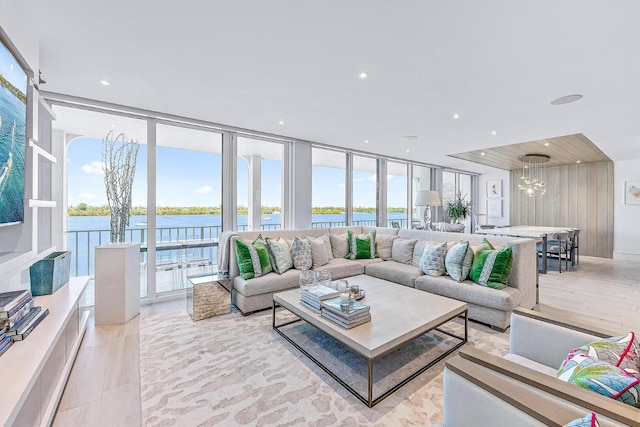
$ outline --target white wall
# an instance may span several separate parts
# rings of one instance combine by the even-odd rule
[[[510,177],[508,171],[499,171],[489,174],[483,174],[478,177],[479,184],[478,191],[478,203],[476,206],[476,213],[481,215],[478,218],[479,224],[500,225],[509,225],[510,209]],[[494,217],[490,218],[486,216],[487,210],[487,180],[502,180],[502,218],[496,218]]]
[[[625,181],[640,181],[640,159],[624,160],[614,162],[614,244],[613,259],[640,261],[640,226],[638,221],[640,217],[640,205],[624,205],[625,191]]]

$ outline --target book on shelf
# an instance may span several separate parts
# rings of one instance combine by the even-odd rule
[[[354,319],[349,320],[336,316],[331,312],[326,310],[322,310],[321,316],[340,326],[347,329],[350,329],[356,326],[358,326],[371,321],[371,317],[370,313],[367,313]]]
[[[18,334],[23,332],[28,326],[31,321],[40,313],[42,307],[36,306],[31,309],[20,321],[6,332],[6,336],[14,336]]]
[[[370,308],[369,305],[351,299],[348,308],[342,309],[340,302],[340,297],[327,300],[321,302],[322,308],[323,310],[327,310],[332,312],[333,314],[345,319],[356,317],[361,314],[369,312]]]
[[[303,288],[301,292],[302,296],[306,296],[314,300],[320,301],[337,297],[339,296],[339,292],[336,290],[326,286],[322,285],[318,285],[310,287],[306,288]]]
[[[11,345],[12,345],[13,341],[11,337],[6,337],[1,340],[0,341],[0,356],[6,352]]]
[[[35,301],[31,298],[14,314],[8,318],[0,319],[0,328],[5,328],[9,329],[13,327],[34,307]]]
[[[35,318],[30,322],[22,332],[15,335],[11,337],[14,341],[20,341],[26,339],[29,334],[36,328],[49,313],[49,308],[39,312]]]
[[[24,290],[20,291],[12,291],[8,292],[0,293],[0,318],[9,318],[12,316],[23,306],[30,300],[32,299],[31,292],[28,290]]]

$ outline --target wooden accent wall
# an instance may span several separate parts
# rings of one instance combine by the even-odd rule
[[[517,188],[523,171],[515,170],[510,172],[510,225],[566,226],[580,228],[580,255],[612,258],[613,254],[614,200],[614,178],[613,161],[600,162],[551,167],[546,169],[547,191],[544,196],[529,197]]]

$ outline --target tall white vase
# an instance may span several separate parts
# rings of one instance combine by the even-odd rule
[[[120,243],[98,246],[95,250],[95,324],[119,324],[127,322],[139,314],[140,284],[140,248],[138,243]]]

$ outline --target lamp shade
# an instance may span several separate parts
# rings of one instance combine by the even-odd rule
[[[421,190],[417,192],[416,197],[414,201],[414,206],[441,206],[441,201],[439,193],[436,191]]]

